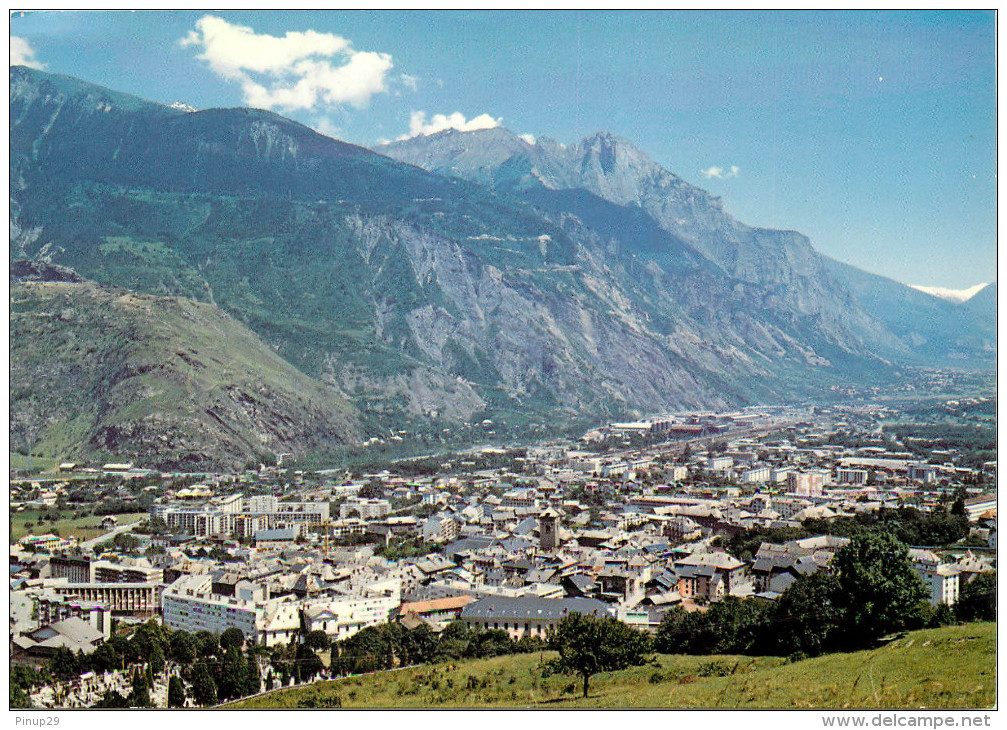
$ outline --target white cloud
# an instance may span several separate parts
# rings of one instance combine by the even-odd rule
[[[27,40],[14,36],[10,36],[10,66],[21,65],[43,70],[46,66],[35,59],[35,51],[31,47]]]
[[[536,145],[536,139],[533,135],[529,134],[522,134],[518,137],[530,145]]]
[[[195,30],[179,41],[181,46],[198,48],[201,59],[220,77],[240,83],[246,103],[261,108],[311,109],[321,106],[333,107],[347,104],[359,108],[365,107],[374,94],[387,92],[386,77],[393,66],[392,57],[385,53],[354,50],[349,40],[333,34],[313,31],[288,32],[282,37],[254,33],[252,28],[233,25],[222,19],[208,15],[197,21]]]
[[[340,138],[342,134],[342,130],[337,126],[327,117],[320,117],[315,119],[312,128],[317,132],[322,135],[334,138]]]
[[[400,74],[400,80],[402,83],[404,85],[412,91],[417,91],[419,78],[408,74]]]
[[[741,168],[732,165],[729,169],[725,170],[724,168],[717,166],[712,166],[704,170],[700,170],[700,173],[708,179],[716,178],[719,179],[724,179],[737,178]]]
[[[433,134],[450,129],[454,129],[463,132],[494,128],[500,126],[503,118],[495,118],[485,113],[468,120],[459,112],[455,112],[449,115],[439,114],[433,114],[428,123],[426,112],[422,111],[412,111],[410,117],[410,130],[408,134],[401,136],[399,140],[409,139],[416,136]]]

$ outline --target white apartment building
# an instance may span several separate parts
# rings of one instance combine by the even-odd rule
[[[734,465],[734,461],[733,457],[727,456],[711,456],[707,461],[707,469],[714,472],[722,472],[730,468]]]
[[[274,496],[258,495],[245,499],[240,495],[227,495],[198,506],[186,506],[168,503],[155,503],[150,510],[150,515],[162,518],[170,529],[199,537],[224,536],[251,537],[257,531],[295,523],[321,524],[329,518],[329,502],[281,502]]]
[[[788,491],[797,496],[822,496],[825,482],[824,474],[817,471],[804,472],[792,471],[787,476]]]
[[[775,467],[771,469],[770,480],[774,483],[783,483],[787,482],[790,473],[794,472],[794,467],[790,466],[783,466],[781,467]]]
[[[845,467],[839,467],[837,470],[837,480],[839,484],[858,485],[866,485],[868,481],[868,471],[864,469],[860,469]]]
[[[666,477],[669,481],[678,482],[687,478],[688,474],[688,468],[684,465],[673,465],[665,467]]]
[[[195,575],[183,575],[166,588],[162,596],[163,624],[174,630],[182,630],[192,633],[205,630],[218,635],[228,628],[236,627],[240,629],[247,639],[257,640],[260,609],[253,600],[244,600],[250,595],[244,590],[239,594],[237,587],[235,597],[214,596],[211,591],[212,579],[208,574]]]
[[[401,605],[401,583],[397,579],[369,585],[365,589],[365,595],[354,597],[329,598],[322,600],[315,600],[301,606],[302,619],[305,631],[321,630],[332,639],[339,640],[349,638],[364,628],[383,624],[388,622],[390,614]]]
[[[254,495],[245,499],[243,511],[252,514],[258,514],[273,513],[278,510],[279,500],[277,497],[270,495]]]
[[[907,464],[907,478],[912,481],[918,481],[928,485],[935,482],[939,479],[941,468],[935,465],[918,462],[912,462]]]
[[[389,514],[391,510],[391,506],[389,500],[379,499],[370,499],[354,497],[350,497],[340,504],[340,519],[345,520],[350,517],[355,516],[363,520],[374,519],[379,519]]]
[[[929,602],[935,605],[941,604],[952,605],[959,599],[959,576],[961,572],[959,568],[953,564],[941,563],[939,557],[931,551],[920,549],[909,549],[909,557],[913,564],[914,569],[929,592]]]
[[[742,471],[739,475],[739,482],[745,484],[767,483],[770,479],[771,470],[769,466],[758,466]]]
[[[401,604],[401,582],[395,579],[365,586],[358,596],[333,596],[301,601],[290,595],[271,599],[265,586],[243,581],[237,583],[234,597],[212,594],[212,577],[205,575],[183,575],[163,592],[162,601],[164,625],[172,629],[193,632],[204,630],[218,634],[229,628],[239,628],[247,639],[262,646],[285,645],[302,631],[322,630],[332,637],[342,639],[353,635],[364,627],[387,623],[390,613]]]

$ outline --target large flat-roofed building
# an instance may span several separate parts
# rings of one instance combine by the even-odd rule
[[[63,579],[47,582],[46,587],[51,589],[58,595],[77,598],[84,601],[95,603],[108,607],[113,615],[141,617],[152,617],[160,611],[159,595],[161,587],[161,582],[129,583],[122,582],[104,583],[91,582],[70,584]]]
[[[123,564],[103,560],[91,562],[91,581],[97,583],[161,583],[163,579],[163,569],[141,564]]]
[[[97,630],[101,632],[106,639],[110,636],[111,628],[111,618],[109,609],[104,605],[79,599],[71,596],[62,596],[50,590],[46,590],[31,596],[33,603],[33,610],[36,627],[52,623],[73,617],[80,618]]]
[[[939,479],[942,469],[935,465],[918,462],[908,463],[906,468],[907,478],[911,481],[918,481],[927,484],[935,483]]]
[[[837,470],[837,480],[839,484],[854,485],[866,485],[868,481],[868,471],[865,469],[861,469],[846,467],[839,467]]]
[[[823,473],[816,471],[803,472],[793,471],[787,475],[788,492],[800,496],[822,496],[825,482],[825,477]]]
[[[257,640],[258,636],[257,620],[264,609],[257,606],[254,600],[245,600],[246,592],[240,597],[218,596],[212,593],[212,577],[207,574],[197,575],[184,575],[166,588],[162,596],[162,612],[164,625],[174,630],[182,630],[192,633],[205,630],[218,635],[228,628],[239,628],[246,639]]]
[[[765,483],[770,481],[771,470],[769,466],[758,466],[742,471],[739,475],[739,482],[745,484],[752,484]]]
[[[538,638],[543,638],[568,615],[576,613],[598,617],[615,617],[609,606],[599,600],[587,598],[566,598],[556,599],[521,597],[517,598],[492,596],[467,604],[462,610],[460,616],[467,625],[485,630],[492,629],[505,630],[513,640],[518,640],[526,636]]]
[[[330,518],[329,502],[283,502],[270,495],[258,495],[245,499],[240,495],[226,495],[200,505],[157,503],[150,508],[150,516],[162,518],[169,528],[175,531],[199,537],[223,536],[252,537],[257,531],[276,528],[296,523],[321,524]]]
[[[70,555],[53,555],[48,562],[48,577],[55,578],[65,578],[72,583],[85,583],[91,580],[91,562],[88,558]]]
[[[966,499],[964,505],[966,514],[969,520],[973,521],[978,519],[986,513],[991,511],[995,513],[997,509],[997,498],[996,494],[986,494]]]
[[[208,575],[184,575],[166,588],[162,597],[164,625],[172,629],[195,632],[203,630],[218,634],[229,628],[238,628],[247,639],[262,646],[284,645],[303,631],[321,630],[335,639],[345,639],[366,627],[386,623],[390,615],[401,604],[401,582],[396,579],[368,585],[356,595],[330,595],[301,600],[290,594],[272,599],[266,587],[243,580],[236,584],[234,596],[219,595],[212,592],[212,578]]]
[[[349,497],[340,505],[339,516],[341,521],[351,517],[358,517],[364,520],[381,518],[389,514],[391,510],[391,506],[389,500],[379,499],[370,499],[354,497]]]

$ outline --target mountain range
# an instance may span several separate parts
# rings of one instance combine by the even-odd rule
[[[128,452],[143,464],[172,464],[171,447],[149,436],[163,427],[165,408],[174,413],[175,442],[208,452],[200,463],[238,462],[282,451],[302,455],[396,429],[435,435],[488,419],[500,435],[543,435],[602,419],[684,408],[710,408],[820,397],[834,384],[887,381],[903,365],[963,364],[987,367],[995,357],[995,322],[981,306],[961,307],[820,256],[801,233],[748,227],[727,215],[720,200],[660,167],[628,142],[603,132],[569,147],[542,138],[533,145],[503,129],[441,133],[370,150],[329,138],[274,113],[249,109],[201,110],[156,104],[73,79],[22,67],[10,68],[12,300],[49,315],[42,331],[12,306],[12,321],[40,342],[60,342],[71,323],[54,316],[53,296],[70,296],[72,311],[105,312],[103,328],[128,320],[133,337],[154,333],[164,311],[189,324],[171,328],[171,346],[150,356],[170,360],[213,321],[216,332],[238,332],[242,355],[229,364],[230,342],[220,336],[202,378],[243,392],[273,372],[275,410],[264,421],[232,408],[218,432],[197,411],[208,386],[168,368],[164,377],[179,386],[176,411],[152,396],[131,411],[129,428],[117,428],[113,405],[95,405],[110,388],[108,371],[67,376],[88,350],[48,347],[43,368],[29,347],[12,348],[12,369],[32,366],[11,397],[12,420],[57,456]],[[123,288],[143,303],[144,317],[95,302],[117,302]],[[81,391],[90,393],[95,407],[64,402]],[[287,425],[277,432],[263,426],[275,418]],[[41,284],[23,271],[48,271]]]

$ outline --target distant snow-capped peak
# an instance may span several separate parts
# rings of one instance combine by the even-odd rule
[[[972,287],[964,289],[952,289],[941,287],[931,287],[915,285],[910,285],[912,288],[939,298],[959,303],[967,301],[987,286],[989,283],[981,283]]]

